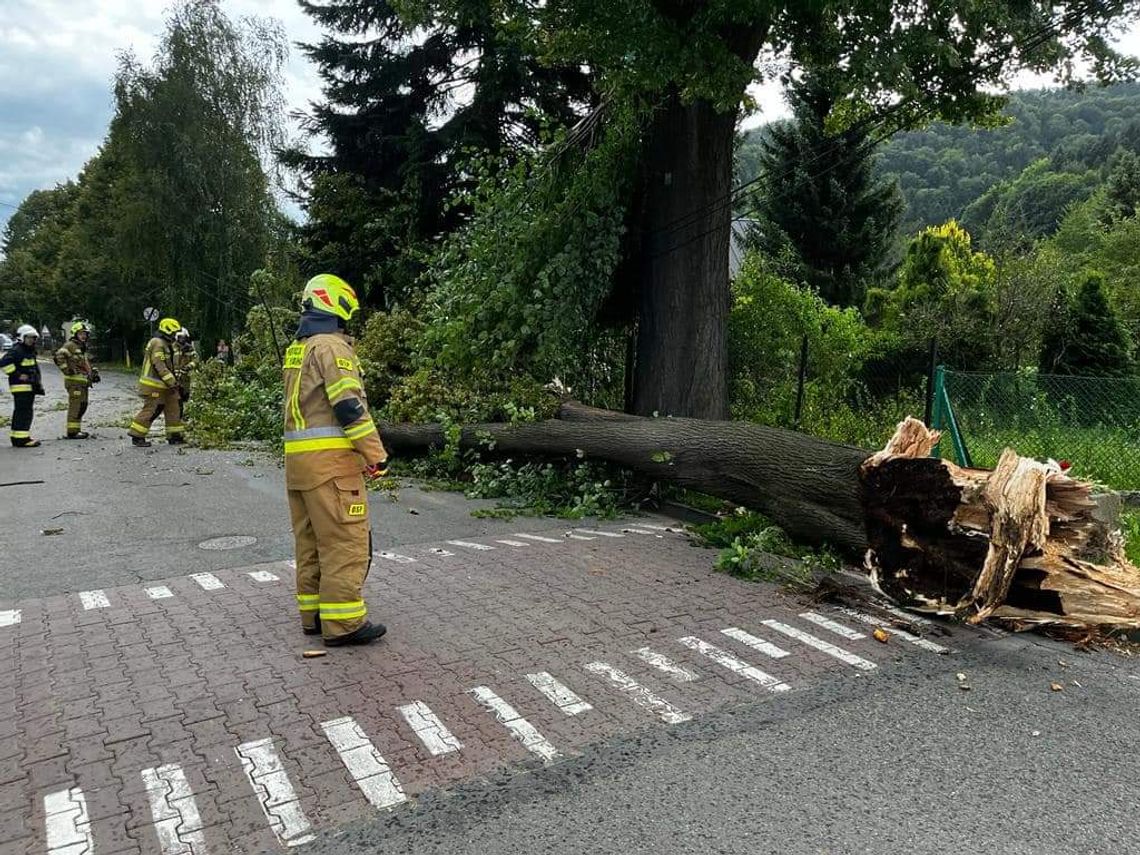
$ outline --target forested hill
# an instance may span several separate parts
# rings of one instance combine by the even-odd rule
[[[951,218],[965,219],[967,225],[982,226],[989,214],[993,200],[981,198],[1002,181],[1013,181],[1029,166],[1043,157],[1050,161],[1040,169],[1052,174],[1050,194],[1062,197],[1053,203],[1083,199],[1098,181],[1088,172],[1102,168],[1119,145],[1140,151],[1140,84],[1133,83],[1076,92],[1063,90],[1022,91],[1012,94],[1005,112],[1014,121],[1001,128],[989,130],[935,124],[926,129],[897,135],[880,150],[879,171],[898,177],[907,205],[901,227],[904,235]],[[747,180],[756,173],[754,151],[764,127],[752,131],[741,144],[738,160],[738,179]]]

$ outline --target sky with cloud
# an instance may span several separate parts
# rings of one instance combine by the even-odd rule
[[[73,177],[102,142],[113,109],[111,84],[119,52],[129,49],[142,59],[151,57],[163,28],[165,4],[156,0],[0,0],[0,228],[27,193]],[[293,0],[225,0],[224,9],[232,16],[251,15],[272,17],[281,21],[291,42],[313,42],[321,33]],[[286,96],[291,111],[302,110],[320,94],[319,80],[312,65],[294,47],[285,70]],[[762,87],[755,92],[767,119],[783,114],[778,91]],[[1122,49],[1140,55],[1140,29],[1137,25],[1120,40]]]

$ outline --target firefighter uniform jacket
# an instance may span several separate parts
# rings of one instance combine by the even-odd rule
[[[193,370],[197,365],[197,355],[192,344],[180,345],[176,343],[173,350],[173,361],[171,365],[178,386],[184,395],[188,396],[191,390],[191,375]]]
[[[10,392],[14,394],[30,392],[39,392],[42,388],[42,381],[41,374],[36,357],[36,350],[26,346],[22,341],[15,344],[0,359],[0,368],[8,378]]]
[[[67,387],[86,387],[90,385],[90,379],[92,372],[92,366],[85,349],[76,339],[69,339],[54,354],[55,363],[63,374],[63,378]]]
[[[365,467],[383,462],[388,457],[369,411],[352,339],[340,332],[318,334],[296,341],[288,347],[284,364],[285,396],[284,433],[286,484],[288,490],[312,490],[331,479],[346,476],[359,476]]]
[[[171,389],[178,385],[173,371],[173,343],[166,337],[158,335],[149,341],[146,348],[138,385],[138,393],[145,397]]]

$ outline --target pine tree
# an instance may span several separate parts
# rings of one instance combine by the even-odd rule
[[[790,89],[794,120],[773,125],[762,145],[761,161],[764,178],[757,208],[763,249],[774,255],[787,255],[789,247],[799,262],[793,273],[815,288],[828,303],[840,306],[861,306],[866,288],[882,277],[888,267],[892,247],[903,204],[896,182],[876,178],[874,148],[857,130],[834,134],[827,130],[827,119],[842,99],[840,91],[823,73],[805,77]]]
[[[312,155],[296,150],[286,153],[284,163],[299,170],[306,184],[308,221],[301,232],[309,266],[336,272],[363,289],[372,305],[390,305],[409,295],[420,272],[419,254],[425,242],[453,230],[467,214],[463,206],[448,202],[470,179],[465,160],[472,151],[501,157],[538,142],[545,124],[571,124],[591,97],[588,79],[580,70],[541,65],[523,33],[503,29],[492,2],[477,0],[448,4],[446,14],[425,3],[418,11],[431,20],[405,21],[394,3],[365,0],[337,0],[320,4],[301,0],[303,10],[332,34],[303,49],[317,65],[324,82],[324,102],[315,105],[307,129],[327,142],[329,153]]]
[[[1091,271],[1085,277],[1075,299],[1065,291],[1060,294],[1044,336],[1039,367],[1042,373],[1091,376],[1131,374],[1133,366],[1128,337],[1118,316],[1105,295],[1103,274]]]

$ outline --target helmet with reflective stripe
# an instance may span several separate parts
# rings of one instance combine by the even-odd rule
[[[181,329],[181,325],[177,320],[168,317],[159,321],[158,326],[158,330],[162,333],[169,336],[173,336]]]
[[[359,310],[359,301],[353,288],[341,278],[331,274],[320,274],[310,279],[305,287],[302,302],[302,307],[333,315],[347,321]]]
[[[69,329],[71,335],[76,335],[81,332],[86,332],[90,333],[91,329],[87,321],[81,320],[76,320],[71,325]]]
[[[40,335],[36,328],[27,324],[19,326],[16,332],[17,337],[22,340],[28,337],[32,337],[38,339]]]

